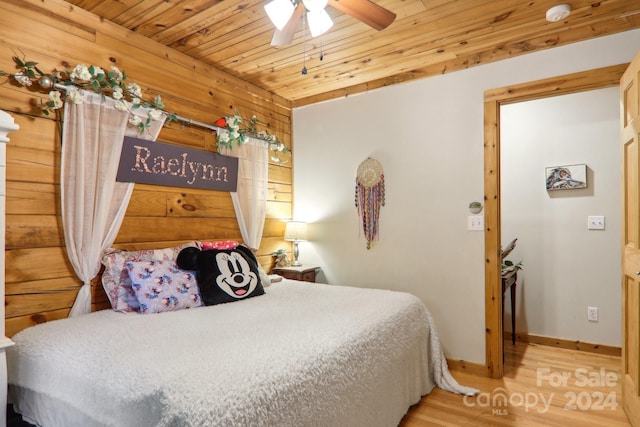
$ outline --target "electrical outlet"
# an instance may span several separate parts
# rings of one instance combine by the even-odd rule
[[[593,230],[604,230],[605,228],[605,217],[603,216],[588,216],[588,229]]]
[[[598,308],[596,307],[588,307],[588,320],[590,321],[597,322],[598,320]]]
[[[483,215],[470,215],[472,216],[468,216],[468,230],[471,231],[483,231],[484,227],[484,219]]]

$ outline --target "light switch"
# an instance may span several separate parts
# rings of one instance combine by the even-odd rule
[[[484,216],[482,215],[470,215],[472,216],[468,216],[468,230],[471,231],[483,231],[484,227]]]
[[[588,216],[588,229],[593,230],[604,230],[605,228],[605,217],[603,216]]]

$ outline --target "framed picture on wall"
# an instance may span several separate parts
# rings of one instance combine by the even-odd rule
[[[587,188],[587,183],[586,164],[578,164],[576,165],[553,166],[546,168],[546,190],[562,190]]]

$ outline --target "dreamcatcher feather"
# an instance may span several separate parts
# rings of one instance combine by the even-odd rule
[[[362,224],[362,228],[367,242],[367,249],[371,249],[371,242],[378,239],[379,220],[380,208],[385,205],[385,197],[384,176],[381,163],[372,158],[368,158],[359,165],[356,178],[355,199],[355,204]]]

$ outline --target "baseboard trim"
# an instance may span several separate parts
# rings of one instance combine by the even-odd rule
[[[587,352],[621,357],[621,348],[612,346],[563,339],[522,333],[516,333],[516,340],[522,342],[544,345],[561,348],[583,351]],[[504,331],[505,346],[506,344],[511,343],[512,337],[511,332]]]
[[[490,377],[487,365],[475,363],[462,360],[454,359],[447,358],[448,368],[449,366],[450,371],[456,372],[463,372],[478,376],[485,377]]]

